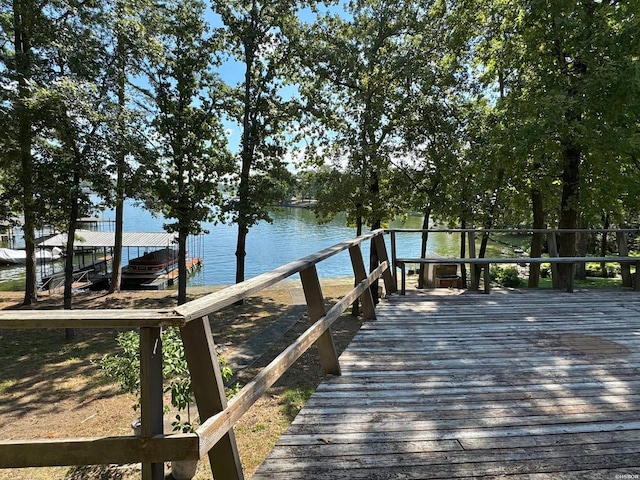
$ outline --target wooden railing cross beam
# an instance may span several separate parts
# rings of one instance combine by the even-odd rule
[[[180,331],[184,347],[185,355],[191,376],[192,386],[201,423],[227,408],[227,402],[223,380],[208,317],[205,316],[187,323]],[[244,477],[233,430],[231,430],[207,452],[214,479],[231,480],[242,480]]]
[[[300,275],[308,309],[308,314],[312,322],[315,323],[326,315],[324,303],[324,298],[315,265],[312,266],[300,272]],[[320,363],[324,374],[340,375],[341,374],[337,351],[334,342],[330,327],[328,327],[316,341]]]
[[[360,245],[356,245],[349,248],[349,252],[354,273],[356,284],[366,279],[367,275]],[[366,319],[375,319],[375,307],[370,288],[360,297],[363,310],[363,317]]]
[[[374,243],[379,262],[381,264],[387,263],[388,265],[390,264],[385,242],[383,235],[377,235],[374,239]],[[384,282],[385,286],[386,292],[391,293],[397,292],[397,286],[394,279],[394,272],[390,271],[392,270],[388,268],[382,272],[382,278]]]

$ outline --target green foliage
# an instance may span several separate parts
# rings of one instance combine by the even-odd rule
[[[186,432],[193,431],[193,425],[190,414],[190,406],[193,401],[193,393],[190,375],[179,330],[175,328],[169,328],[162,331],[163,377],[165,384],[164,393],[170,392],[171,405],[180,411],[187,410],[187,416],[185,420],[178,413],[173,424],[174,430]],[[117,353],[104,355],[98,364],[102,374],[106,377],[117,382],[124,393],[140,394],[140,354],[139,335],[137,331],[120,332],[115,339],[121,351]],[[223,381],[227,382],[234,376],[231,368],[227,365],[226,360],[219,356],[219,360]],[[240,388],[237,384],[227,390],[227,395],[231,396],[238,392]],[[133,407],[136,411],[140,405],[139,401]]]
[[[137,331],[119,332],[116,338],[116,343],[122,352],[115,354],[107,354],[103,356],[98,365],[103,375],[108,378],[115,381],[119,384],[121,391],[128,393],[139,393],[140,389],[140,364],[139,335]],[[134,404],[134,411],[139,407],[139,403]]]
[[[517,268],[513,266],[502,268],[496,265],[493,265],[490,270],[490,276],[492,280],[501,285],[506,287],[513,288],[517,288],[521,286],[522,282],[519,276],[519,273]]]
[[[162,49],[148,60],[147,77],[151,87],[145,94],[152,110],[157,158],[154,167],[149,173],[152,195],[145,199],[151,210],[160,210],[169,221],[163,226],[168,232],[178,232],[178,304],[186,303],[186,240],[188,235],[203,233],[201,222],[218,220],[219,210],[214,207],[222,205],[223,197],[218,185],[222,178],[233,170],[233,159],[228,149],[221,118],[222,104],[226,92],[222,81],[212,72],[215,42],[208,34],[208,26],[204,19],[205,3],[198,0],[172,1],[162,3],[161,13],[166,17],[158,29],[157,39]]]
[[[228,60],[241,64],[244,71],[242,79],[229,93],[224,102],[229,116],[241,129],[239,161],[233,177],[233,193],[228,197],[223,209],[227,219],[238,225],[236,282],[244,281],[245,272],[246,240],[250,228],[262,220],[271,221],[268,210],[274,203],[282,202],[288,194],[287,184],[290,177],[285,160],[287,139],[287,129],[292,121],[295,110],[284,89],[287,81],[286,68],[292,64],[286,32],[296,17],[298,10],[308,3],[289,0],[264,1],[260,0],[216,0],[212,2],[213,11],[219,15],[223,25],[219,30],[223,54]]]

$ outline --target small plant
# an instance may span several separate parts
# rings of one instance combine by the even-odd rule
[[[491,280],[503,286],[507,287],[516,288],[521,285],[521,280],[519,277],[519,273],[516,267],[512,267],[502,268],[497,266],[493,266],[490,270],[490,274]]]
[[[193,401],[193,393],[190,375],[179,330],[174,328],[169,328],[162,331],[163,375],[166,384],[164,392],[170,393],[171,405],[179,411],[186,411],[187,415],[185,419],[178,413],[172,424],[174,431],[181,431],[185,433],[194,431],[194,422],[191,418],[190,406]],[[103,375],[110,379],[117,381],[122,391],[138,395],[138,401],[133,406],[134,412],[140,407],[140,367],[139,336],[137,330],[117,334],[116,342],[122,350],[119,354],[105,354],[98,364]],[[231,368],[227,366],[226,360],[218,356],[224,382],[228,382],[233,376]],[[239,391],[241,386],[237,385],[226,389],[226,396],[231,396]]]
[[[116,342],[123,352],[117,354],[105,354],[97,365],[101,370],[102,375],[118,383],[122,392],[134,394],[139,394],[140,390],[140,366],[139,343],[139,334],[135,331],[119,332],[116,338]],[[132,406],[135,412],[140,406],[139,398],[137,403]]]
[[[502,270],[502,274],[500,280],[501,285],[507,287],[516,288],[520,286],[521,282],[517,268],[513,267],[508,267]]]
[[[502,268],[497,265],[494,265],[490,267],[490,280],[499,283],[502,273]]]

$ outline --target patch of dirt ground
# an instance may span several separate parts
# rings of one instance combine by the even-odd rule
[[[133,395],[121,393],[117,385],[101,376],[96,364],[104,354],[117,351],[115,340],[118,329],[77,329],[75,338],[68,343],[63,330],[0,330],[0,440],[131,435],[130,423],[137,415],[131,406],[137,401]],[[250,478],[322,378],[315,348],[312,348],[257,402],[234,428],[246,478]],[[282,282],[275,288],[269,289],[247,299],[245,305],[229,307],[210,316],[214,340],[225,356],[275,322],[298,297],[299,282]],[[17,469],[0,469],[0,480],[81,480],[127,480],[140,478],[140,465],[108,465],[102,466]],[[74,298],[74,308],[164,308],[177,305],[177,293],[170,291],[127,291],[110,295],[103,293],[79,293]],[[310,325],[309,318],[305,315],[249,367],[236,373],[240,384],[245,384]],[[332,327],[337,348],[341,353],[361,325],[361,320],[346,313]],[[351,288],[351,280],[336,279],[323,282],[323,292],[329,305],[333,303]],[[23,294],[0,292],[0,309],[19,309]],[[61,308],[62,298],[57,295],[39,300],[36,308]],[[211,479],[207,458],[200,461],[196,479]],[[189,290],[190,300],[209,293],[215,288],[198,288]],[[171,417],[167,416],[165,431],[171,432]],[[167,478],[172,478],[167,465]]]

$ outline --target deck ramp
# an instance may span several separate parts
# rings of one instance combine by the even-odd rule
[[[324,380],[252,479],[309,480],[499,478],[513,478],[534,480],[639,478],[640,466],[640,298],[636,292],[583,291],[572,294],[544,291],[516,293],[391,296],[378,307],[377,320],[366,323],[340,358],[344,375]]]

